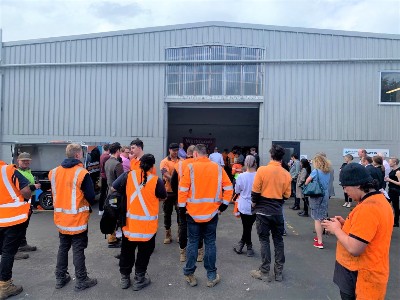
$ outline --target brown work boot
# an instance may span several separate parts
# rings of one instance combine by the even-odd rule
[[[269,277],[269,273],[264,273],[260,271],[262,270],[253,270],[249,272],[251,273],[250,274],[253,278],[268,282],[271,282],[272,280],[270,276]]]
[[[3,300],[9,297],[14,296],[20,294],[23,290],[22,286],[18,286],[13,284],[11,279],[7,281],[0,281],[0,300]]]
[[[18,260],[27,259],[29,258],[29,254],[21,252],[17,252],[14,257],[14,260]]]
[[[194,274],[188,274],[190,275],[186,275],[184,276],[187,283],[192,287],[197,286],[197,280]]]
[[[180,249],[180,262],[185,262],[186,260],[186,248],[182,249]]]
[[[204,259],[204,247],[203,247],[199,249],[198,250],[197,262],[202,262]]]
[[[164,240],[164,244],[170,244],[172,241],[171,229],[167,229],[166,231],[166,235]]]
[[[220,282],[220,278],[219,274],[216,274],[216,278],[213,280],[208,280],[207,285],[207,287],[211,287],[209,288],[213,287]]]

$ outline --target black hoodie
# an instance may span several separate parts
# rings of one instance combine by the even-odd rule
[[[95,202],[95,192],[92,180],[89,174],[90,173],[87,173],[84,178],[81,185],[81,189],[83,192],[85,198],[89,203],[92,206]],[[65,158],[61,165],[64,168],[71,168],[79,164],[83,167],[82,163],[80,160],[72,158]]]

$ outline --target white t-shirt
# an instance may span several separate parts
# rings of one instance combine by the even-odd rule
[[[223,159],[222,154],[218,153],[219,152],[215,152],[211,154],[210,153],[209,158],[210,160],[220,165],[220,166],[224,166],[224,163]]]

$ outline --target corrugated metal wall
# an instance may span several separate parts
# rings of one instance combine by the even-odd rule
[[[136,136],[162,138],[164,134],[164,65],[148,65],[56,66],[4,67],[4,106],[2,124],[3,139],[14,139],[28,135],[32,136],[127,137]],[[166,48],[173,47],[214,44],[259,47],[266,49],[266,60],[304,59],[399,58],[400,49],[400,37],[361,34],[358,38],[354,33],[348,36],[333,31],[281,30],[258,26],[240,28],[240,24],[232,25],[208,25],[204,24],[173,27],[102,34],[25,42],[3,43],[3,65],[19,64],[142,61],[163,61]],[[280,63],[266,64],[264,92],[265,96],[263,135],[265,139],[290,140],[400,140],[400,132],[393,124],[397,123],[400,112],[400,106],[379,106],[379,70],[400,70],[400,63],[366,62],[308,63]],[[388,129],[382,130],[383,124],[389,124]]]

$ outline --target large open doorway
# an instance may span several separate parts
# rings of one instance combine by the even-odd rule
[[[209,143],[211,153],[213,146],[217,146],[221,152],[225,149],[232,149],[233,146],[240,146],[246,151],[251,147],[256,147],[258,151],[259,135],[259,104],[244,105],[238,104],[194,104],[190,105],[186,104],[169,104],[168,109],[168,133],[167,144],[173,142],[177,143],[191,141]]]

